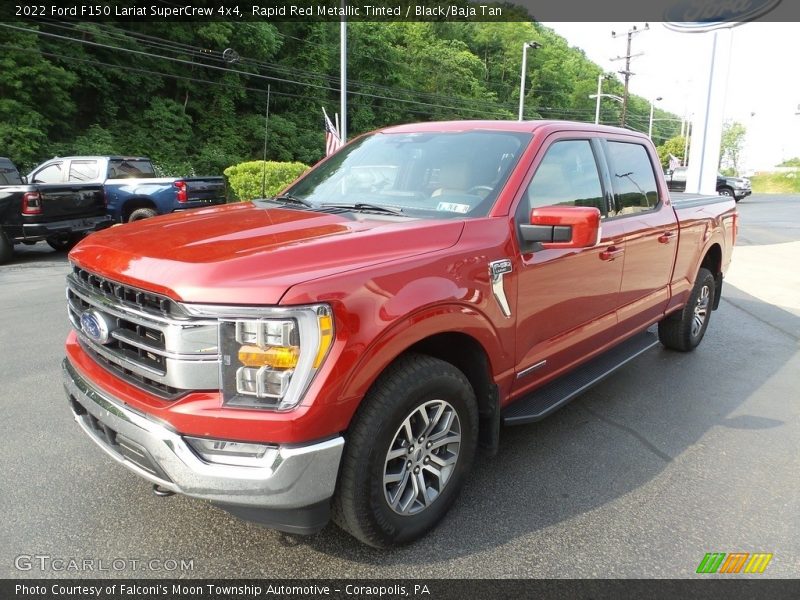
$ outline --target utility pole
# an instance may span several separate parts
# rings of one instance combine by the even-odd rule
[[[622,113],[620,126],[624,127],[626,122],[629,93],[629,84],[630,76],[634,74],[630,70],[630,59],[643,55],[643,52],[635,54],[631,53],[632,40],[633,36],[644,31],[649,30],[649,24],[646,22],[643,29],[638,29],[635,25],[626,32],[627,40],[627,48],[625,56],[618,56],[611,61],[625,60],[625,69],[618,72],[624,76],[624,88]],[[612,38],[620,37],[624,34],[618,34],[612,30]]]

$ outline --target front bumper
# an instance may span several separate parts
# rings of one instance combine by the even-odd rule
[[[64,385],[76,420],[86,434],[112,458],[143,478],[167,490],[219,504],[225,508],[246,509],[231,512],[246,515],[254,509],[277,511],[306,508],[324,503],[333,495],[344,441],[341,436],[308,445],[277,445],[270,447],[264,458],[264,466],[250,467],[211,464],[201,459],[188,445],[181,435],[164,422],[157,421],[121,402],[83,378],[66,358],[62,366]],[[266,524],[282,527],[265,519]]]

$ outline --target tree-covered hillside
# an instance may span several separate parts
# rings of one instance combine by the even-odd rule
[[[70,23],[0,25],[0,152],[26,168],[54,155],[104,153],[151,155],[166,173],[219,174],[227,165],[262,157],[267,86],[271,86],[268,157],[272,160],[314,162],[323,156],[322,106],[331,114],[338,110],[339,68],[339,27],[337,23],[147,23],[124,24]],[[525,117],[593,121],[595,102],[587,97],[595,92],[600,68],[550,29],[529,23],[353,23],[348,24],[349,136],[390,124],[423,120],[487,118],[516,119],[523,41],[538,40],[544,47],[530,52]],[[681,124],[674,115],[657,110],[654,137],[657,144],[677,134]],[[643,98],[631,97],[629,127],[646,132],[650,105]],[[604,100],[601,115],[602,123],[619,124],[620,104]],[[614,78],[604,84],[604,93],[622,94],[621,82]]]

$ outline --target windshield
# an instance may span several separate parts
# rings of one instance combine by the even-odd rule
[[[349,205],[368,204],[380,207],[401,208],[403,215],[427,218],[460,218],[486,216],[531,137],[528,133],[493,131],[470,131],[447,133],[379,133],[363,137],[341,150],[285,192],[315,205]]]

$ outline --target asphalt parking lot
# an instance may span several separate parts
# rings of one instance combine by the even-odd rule
[[[37,568],[19,572],[14,560],[21,555],[103,560],[193,559],[193,570],[185,572],[111,570],[102,576],[263,577],[642,577],[691,578],[706,552],[769,552],[775,555],[762,577],[797,577],[800,573],[800,356],[800,196],[755,196],[740,202],[741,230],[722,302],[698,351],[686,355],[655,348],[544,422],[502,430],[500,455],[479,460],[465,492],[442,524],[427,538],[395,551],[377,551],[361,545],[332,525],[316,536],[300,539],[244,523],[209,505],[181,497],[157,498],[144,481],[112,462],[80,432],[67,407],[60,379],[62,344],[68,330],[63,287],[67,259],[42,244],[22,248],[11,264],[0,267],[0,385],[2,454],[0,508],[0,577],[47,577],[93,575]]]

